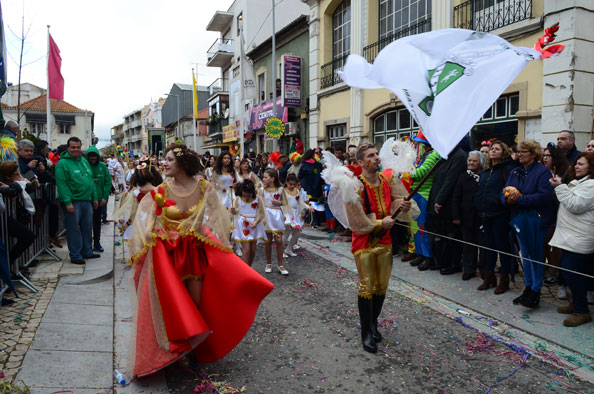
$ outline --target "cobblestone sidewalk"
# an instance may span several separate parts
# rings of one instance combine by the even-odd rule
[[[49,256],[39,256],[37,264],[32,265],[29,269],[31,281],[39,290],[36,294],[22,286],[17,286],[18,298],[8,291],[4,294],[4,298],[14,301],[12,305],[0,307],[0,376],[7,382],[13,381],[20,369],[24,357],[31,344],[61,276],[82,274],[85,269],[81,266],[70,264],[66,246],[61,249],[54,249],[62,261],[57,262]]]

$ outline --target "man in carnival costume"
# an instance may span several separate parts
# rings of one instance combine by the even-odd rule
[[[357,177],[360,182],[356,193],[358,197],[354,202],[345,202],[345,209],[352,232],[352,251],[354,255],[361,285],[358,292],[358,305],[361,327],[361,335],[364,350],[374,353],[377,351],[377,342],[381,341],[382,337],[377,328],[377,321],[382,309],[392,268],[392,241],[390,235],[390,229],[396,221],[390,215],[400,209],[397,220],[408,223],[419,214],[415,201],[405,201],[404,197],[408,194],[398,176],[391,170],[380,171],[380,160],[377,148],[372,144],[366,143],[358,146],[355,157],[362,173]]]
[[[420,214],[416,221],[415,232],[413,229],[416,259],[409,263],[413,266],[418,266],[420,270],[426,270],[433,266],[433,253],[430,246],[428,234],[425,232],[426,228],[427,212],[427,203],[433,182],[433,175],[430,176],[423,185],[413,197],[419,208]],[[433,150],[428,140],[427,140],[420,129],[419,132],[413,139],[417,143],[418,149],[417,160],[415,163],[415,170],[410,176],[413,183],[410,187],[416,187],[415,182],[419,182],[436,164],[441,159],[437,151]]]

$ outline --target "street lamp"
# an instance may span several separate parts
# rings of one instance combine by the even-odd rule
[[[167,93],[164,95],[169,96],[174,96],[176,97],[177,105],[177,117],[176,136],[176,140],[179,136],[179,125],[180,121],[179,102],[179,95],[173,94],[167,94]]]

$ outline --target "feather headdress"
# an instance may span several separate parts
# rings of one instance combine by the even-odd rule
[[[383,169],[391,169],[396,174],[414,171],[414,164],[417,155],[415,150],[411,143],[395,140],[395,137],[390,137],[383,145],[379,152],[380,161]]]
[[[324,151],[322,163],[326,166],[321,175],[325,182],[331,186],[331,188],[335,188],[339,190],[344,203],[349,203],[358,202],[359,196],[357,192],[361,185],[361,183],[354,175],[352,171],[341,163],[333,154],[328,151]]]
[[[15,140],[9,137],[2,137],[0,140],[0,161],[4,162],[5,161],[17,161],[17,149]]]

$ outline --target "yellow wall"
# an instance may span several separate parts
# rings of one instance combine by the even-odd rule
[[[332,42],[333,38],[332,29],[332,15],[342,0],[331,0],[329,1],[321,1],[319,10],[320,20],[320,40],[319,44],[320,52],[320,64],[325,64],[332,61]]]
[[[367,18],[367,30],[366,34],[367,42],[363,45],[366,46],[372,44],[378,41],[379,35],[379,1],[368,1]]]
[[[529,63],[508,88],[505,93],[520,92],[520,111],[527,112],[533,112],[532,117],[541,109],[542,103],[543,78],[542,73],[542,61],[534,61]],[[350,117],[350,90],[346,90],[319,98],[319,111],[318,140],[326,139],[326,122]],[[363,90],[363,129],[362,138],[371,138],[372,124],[371,120],[376,116],[387,110],[402,105],[397,98],[395,104],[389,104],[393,96],[387,89],[377,89],[375,90]],[[343,0],[321,0],[320,5],[320,64],[326,64],[332,60],[332,15],[336,8]],[[365,46],[374,43],[378,40],[378,19],[379,7],[377,1],[368,1],[366,41]],[[519,46],[532,47],[543,33],[539,30],[531,34],[508,39],[513,45]],[[544,0],[532,0],[532,17],[537,18],[543,15],[544,9]],[[519,117],[519,138],[523,137],[524,127],[524,119]],[[468,0],[451,0],[452,8]],[[508,29],[504,28],[500,30],[506,31]]]
[[[350,89],[348,89],[319,99],[319,113],[318,136],[318,140],[322,140],[326,139],[326,122],[350,117]]]

